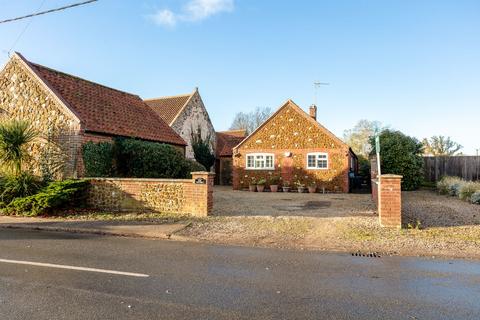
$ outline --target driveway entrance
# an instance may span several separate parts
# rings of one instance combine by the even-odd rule
[[[298,216],[321,217],[371,216],[376,211],[370,194],[345,194],[343,193],[329,194],[313,193],[315,194],[290,192],[291,193],[276,192],[278,193],[265,192],[261,193],[244,191],[233,191],[231,187],[227,186],[215,186],[214,191],[214,205],[213,214],[220,216]]]

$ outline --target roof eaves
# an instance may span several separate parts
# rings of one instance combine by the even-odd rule
[[[81,118],[61,95],[49,84],[47,80],[40,75],[35,69],[29,61],[18,52],[14,52],[13,58],[17,58],[26,69],[37,79],[50,94],[55,98],[66,111],[76,119],[78,123],[81,123]]]
[[[191,93],[189,97],[182,107],[178,112],[172,121],[170,122],[169,126],[171,127],[175,122],[179,116],[180,115],[191,100],[197,91],[198,91],[196,87],[195,90]]]

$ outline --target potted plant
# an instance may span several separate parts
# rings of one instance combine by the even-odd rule
[[[271,192],[278,192],[278,185],[279,187],[280,178],[277,176],[272,176],[270,179],[270,188]]]
[[[252,178],[249,185],[249,191],[252,192],[256,192],[257,188],[256,182],[255,178]]]
[[[266,184],[266,180],[265,178],[261,178],[261,179],[257,181],[257,191],[260,192],[264,192],[265,184]]]
[[[304,184],[299,181],[298,181],[295,183],[297,188],[298,193],[302,193],[305,192],[306,189],[305,184]]]
[[[282,187],[282,191],[285,192],[290,192],[290,182],[288,181],[284,181]]]
[[[313,181],[308,185],[308,189],[309,193],[315,193],[317,188],[316,182],[314,181]]]

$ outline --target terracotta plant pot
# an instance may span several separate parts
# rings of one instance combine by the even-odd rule
[[[257,186],[255,185],[249,185],[249,191],[252,192],[256,192],[257,188]]]
[[[309,186],[308,189],[309,193],[315,193],[317,188],[316,186]]]
[[[257,185],[257,191],[260,192],[264,192],[265,186],[266,185]]]
[[[298,193],[304,193],[306,189],[305,187],[298,187],[297,189]]]
[[[285,192],[290,192],[290,187],[282,187],[282,191]]]
[[[271,192],[278,192],[278,185],[270,185],[270,188]]]

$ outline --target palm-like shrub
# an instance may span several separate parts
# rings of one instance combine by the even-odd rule
[[[26,172],[22,172],[21,174],[9,176],[3,179],[0,184],[0,203],[4,203],[2,204],[5,205],[9,203],[16,198],[24,197],[32,195],[36,193],[42,186],[42,182],[36,177]]]
[[[10,171],[17,176],[22,172],[22,165],[30,159],[27,149],[28,145],[34,141],[37,136],[37,132],[30,126],[28,122],[21,120],[11,120],[6,122],[0,123],[0,162]]]

